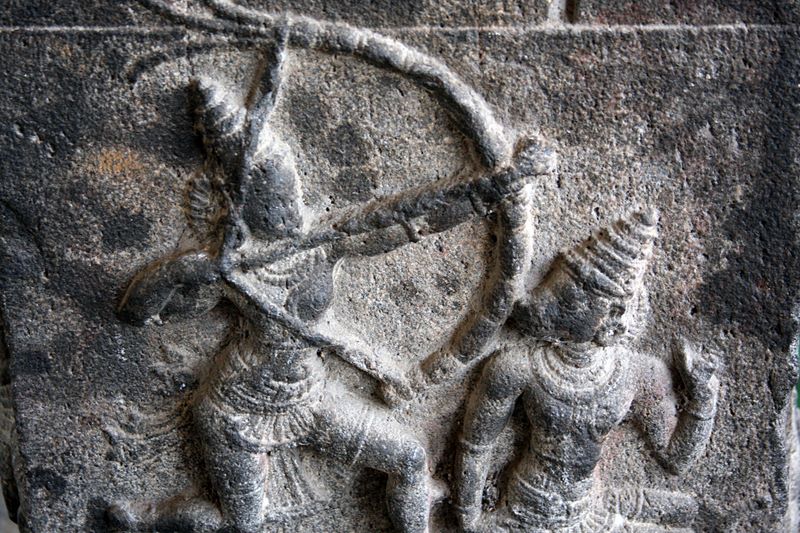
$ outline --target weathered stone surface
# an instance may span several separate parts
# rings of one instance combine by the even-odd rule
[[[231,122],[215,121],[212,111],[243,99],[264,68],[282,64],[280,90],[271,108],[254,164],[266,191],[288,190],[294,166],[306,210],[293,211],[291,191],[267,202],[286,210],[261,216],[257,203],[234,203],[255,239],[301,239],[291,228],[292,217],[341,217],[337,230],[378,237],[326,245],[324,259],[308,254],[288,270],[305,273],[284,306],[307,323],[321,310],[320,331],[374,357],[377,367],[353,368],[336,349],[322,349],[325,389],[312,403],[314,422],[290,432],[298,447],[273,453],[269,469],[242,467],[248,484],[266,472],[268,531],[389,531],[418,526],[427,494],[433,498],[430,531],[457,531],[465,521],[469,465],[488,467],[483,517],[492,528],[514,486],[508,465],[516,461],[533,472],[538,488],[574,496],[586,485],[577,472],[589,471],[605,503],[592,503],[593,518],[613,499],[620,517],[642,489],[656,510],[635,519],[698,531],[792,531],[797,522],[796,430],[790,424],[796,369],[800,147],[800,38],[792,3],[639,3],[641,11],[585,0],[571,17],[542,2],[411,3],[239,2],[272,13],[293,12],[372,28],[445,64],[486,105],[509,140],[534,139],[527,152],[502,163],[502,144],[459,113],[450,90],[346,51],[308,50],[301,30],[290,34],[282,63],[270,52],[281,38],[244,27],[200,29],[137,3],[9,3],[0,30],[4,77],[0,83],[0,288],[8,390],[17,417],[3,472],[6,495],[17,485],[24,531],[107,531],[139,513],[141,504],[190,493],[211,501],[187,514],[213,522],[216,502],[231,494],[209,471],[209,457],[232,458],[212,433],[224,417],[197,408],[244,331],[275,344],[282,338],[268,310],[246,311],[248,252],[226,251],[213,237],[233,234],[231,218],[216,219],[213,207],[222,194],[209,175],[232,187],[242,166]],[[519,361],[545,361],[571,340],[553,332],[565,305],[593,311],[600,301],[623,305],[638,321],[627,347],[607,356],[636,368],[587,402],[574,382],[561,406],[546,398],[528,405],[536,384],[545,383],[544,363],[520,371]],[[573,250],[593,266],[598,260],[577,246],[593,232],[648,208],[659,213],[632,217],[648,228],[631,295],[562,298],[552,313],[531,294],[558,286],[559,250]],[[558,488],[524,451],[527,442],[534,451],[551,448],[574,481]],[[690,427],[679,454],[661,454],[658,435],[669,432],[634,406]],[[481,399],[484,390],[523,395],[508,424]],[[415,505],[409,518],[384,498],[388,473]],[[338,415],[358,424],[356,444],[336,435]],[[170,289],[159,320],[148,321],[160,284]],[[489,335],[458,336],[474,317],[485,321]],[[380,197],[385,216],[369,218],[357,209]],[[491,425],[480,414],[498,422],[499,438],[477,443]],[[559,154],[555,172],[529,154]],[[447,188],[482,177],[470,196]],[[595,333],[588,314],[566,329],[576,336],[576,323]],[[391,196],[428,185],[406,203]],[[217,301],[221,301],[202,316],[181,316]],[[545,505],[543,514],[555,521],[561,512]],[[521,193],[513,187],[522,176],[530,182]],[[243,425],[261,428],[263,415]],[[213,83],[231,94],[216,98]],[[470,452],[489,452],[471,463]]]
[[[249,0],[240,2],[241,5],[278,13],[287,11],[326,20],[340,21],[367,27],[426,26],[476,26],[530,24],[541,22],[547,18],[549,4],[547,0],[478,0],[470,2],[423,0],[411,0],[400,2],[388,0],[302,0],[298,1],[282,0]],[[112,25],[168,24],[168,20],[155,16],[145,7],[134,2],[109,2],[98,0],[74,4],[67,2],[48,2],[41,0],[8,0],[0,17],[0,23],[13,26],[39,24],[86,26],[99,24]]]
[[[660,1],[608,0],[579,0],[575,15],[578,22],[592,24],[705,24],[709,25],[726,24],[797,24],[800,19],[800,10],[797,2],[777,0],[719,0],[700,2],[689,0]]]

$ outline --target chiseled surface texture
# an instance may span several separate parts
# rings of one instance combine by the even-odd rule
[[[204,2],[4,0],[0,19],[0,286],[0,473],[7,502],[24,531],[227,531],[424,531],[490,531],[606,531],[657,524],[665,531],[796,531],[799,457],[792,394],[797,378],[797,305],[800,286],[800,10],[796,1],[646,2],[511,0],[381,2],[324,0],[216,2],[254,13],[277,15],[262,24],[213,14]],[[261,187],[280,191],[281,216],[257,218]],[[598,343],[611,315],[625,331],[625,346]],[[612,267],[601,261],[604,230],[621,235]],[[265,245],[279,241],[292,251],[283,263],[259,259]],[[337,37],[297,23],[303,15],[337,24]],[[491,330],[471,345],[458,336],[483,318]],[[387,37],[391,44],[375,44],[343,23]],[[312,227],[323,244],[298,252]],[[221,26],[181,17],[189,3],[202,21],[229,21]],[[577,358],[562,375],[560,354],[579,353]],[[363,208],[380,199],[381,217]],[[565,504],[535,503],[537,493]]]

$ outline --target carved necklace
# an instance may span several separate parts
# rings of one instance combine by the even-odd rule
[[[575,364],[577,354],[567,352],[563,347],[547,346],[548,347],[534,349],[532,355],[533,371],[543,389],[554,398],[570,402],[576,399],[590,399],[597,395],[599,390],[607,390],[615,385],[623,375],[624,362],[617,351],[600,348],[592,348],[580,354],[580,361],[587,364]]]

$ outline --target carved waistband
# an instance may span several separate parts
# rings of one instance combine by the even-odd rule
[[[215,404],[223,410],[233,413],[243,413],[267,415],[275,415],[289,412],[310,404],[319,399],[319,392],[321,388],[321,381],[318,376],[311,376],[301,381],[288,383],[279,381],[267,381],[261,384],[257,389],[246,383],[223,383],[213,389],[212,398]]]
[[[541,473],[523,477],[517,471],[510,483],[508,500],[511,513],[521,522],[535,527],[548,528],[568,527],[584,521],[598,500],[593,489],[593,482],[591,478],[566,485]]]

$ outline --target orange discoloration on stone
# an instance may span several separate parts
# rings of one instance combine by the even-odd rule
[[[90,169],[103,175],[117,176],[134,175],[138,176],[145,170],[145,166],[138,153],[125,149],[111,148],[104,148],[98,153],[96,157],[90,158],[89,165]]]

